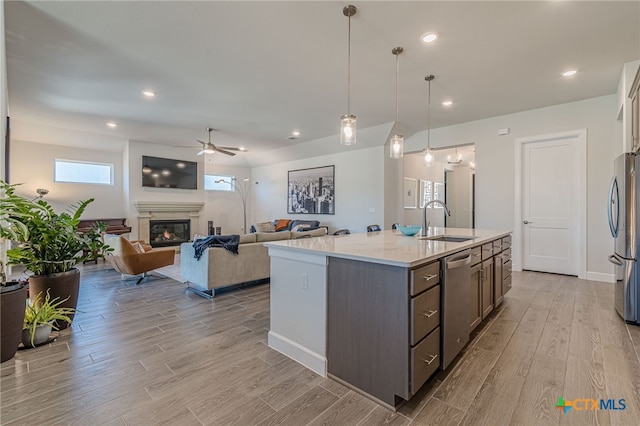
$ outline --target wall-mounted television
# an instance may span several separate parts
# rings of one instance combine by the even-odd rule
[[[142,187],[190,189],[197,189],[197,163],[189,161],[162,158],[147,156],[142,156]]]

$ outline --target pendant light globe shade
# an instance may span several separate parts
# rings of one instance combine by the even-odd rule
[[[390,157],[393,159],[401,159],[403,156],[403,144],[404,140],[403,135],[396,134],[391,137],[390,142]]]
[[[431,149],[429,148],[428,148],[425,155],[424,160],[427,167],[432,167],[434,163],[434,156]]]
[[[344,145],[352,145],[356,144],[356,135],[357,131],[356,124],[356,115],[342,115],[341,118],[340,143]]]

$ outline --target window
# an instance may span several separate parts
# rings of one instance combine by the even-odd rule
[[[204,174],[204,186],[205,190],[225,191],[229,191],[231,192],[235,191],[235,176],[218,175],[214,175]]]
[[[97,163],[68,160],[54,159],[54,182],[110,185],[114,185],[114,165],[106,163]]]

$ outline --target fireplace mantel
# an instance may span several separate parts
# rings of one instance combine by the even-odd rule
[[[140,201],[136,201],[134,204],[138,212],[142,213],[159,212],[174,212],[195,213],[199,213],[205,203],[191,202],[162,202]]]
[[[134,204],[138,212],[138,231],[139,239],[149,242],[150,236],[149,226],[151,219],[158,220],[185,219],[190,219],[190,238],[193,239],[194,235],[199,232],[200,226],[199,220],[201,211],[204,205],[202,202],[170,202],[148,201],[135,201]]]

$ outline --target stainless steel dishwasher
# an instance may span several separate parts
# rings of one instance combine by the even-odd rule
[[[441,259],[443,281],[441,285],[442,303],[442,315],[441,319],[442,337],[442,347],[441,368],[445,370],[469,340],[470,284],[470,270],[471,250],[465,250]]]

